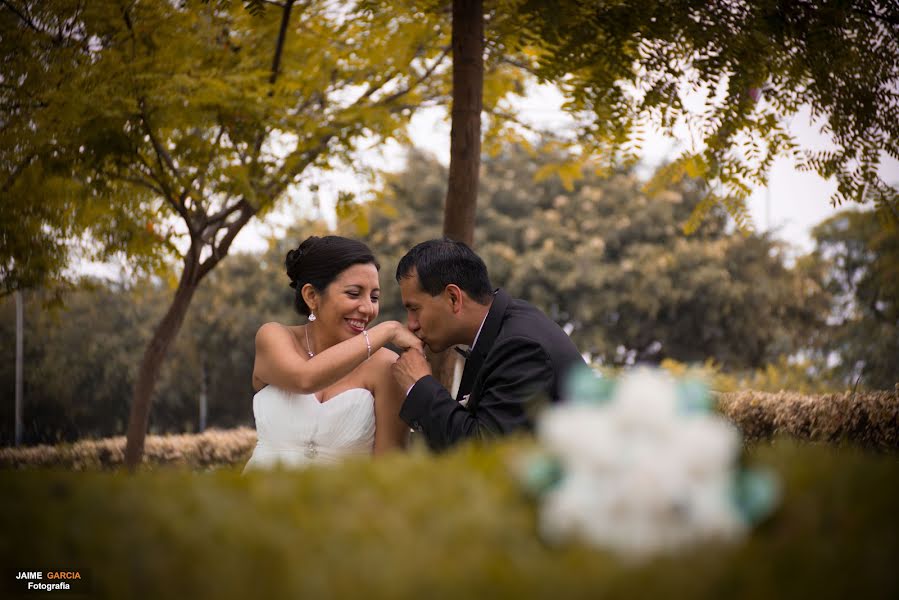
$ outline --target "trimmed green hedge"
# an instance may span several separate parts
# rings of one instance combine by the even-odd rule
[[[899,597],[899,462],[895,455],[868,454],[858,449],[780,442],[752,448],[750,462],[770,466],[780,474],[786,492],[782,506],[743,543],[734,546],[706,545],[643,564],[627,564],[606,553],[579,546],[547,547],[535,536],[535,503],[521,492],[510,471],[510,463],[528,444],[512,441],[486,448],[467,446],[438,458],[418,451],[334,467],[242,475],[232,468],[199,473],[167,467],[131,475],[110,472],[0,471],[0,561],[9,570],[90,569],[96,598],[327,598],[602,597]]]

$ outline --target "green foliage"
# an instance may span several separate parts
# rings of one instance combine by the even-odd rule
[[[629,170],[619,170],[603,178],[586,165],[570,180],[552,169],[569,161],[569,155],[558,152],[532,152],[510,145],[494,157],[484,160],[475,243],[489,268],[494,283],[544,309],[558,324],[572,327],[571,337],[579,348],[602,363],[619,365],[670,358],[686,362],[702,362],[711,357],[728,370],[758,368],[802,346],[804,333],[825,318],[828,299],[814,279],[784,266],[780,245],[765,236],[743,236],[728,232],[725,212],[716,208],[692,236],[680,231],[705,196],[700,184],[691,179],[646,195],[638,178]],[[369,241],[384,265],[382,315],[404,319],[392,277],[398,258],[417,242],[440,235],[440,212],[445,186],[445,172],[436,161],[413,152],[405,172],[388,177],[379,203],[371,208]]]
[[[4,493],[0,499],[0,561],[9,565],[59,565],[90,570],[95,598],[208,596],[217,598],[344,597],[398,598],[413,597],[712,597],[891,597],[899,593],[894,567],[898,549],[899,466],[893,457],[865,454],[854,450],[780,443],[754,449],[749,461],[771,466],[783,480],[784,504],[743,543],[732,546],[707,544],[642,564],[627,564],[608,554],[576,545],[552,548],[537,538],[535,506],[514,480],[509,465],[529,446],[515,443],[483,449],[468,447],[438,458],[415,453],[298,472],[253,473],[243,478],[231,469],[201,474],[162,469],[129,476],[120,473],[0,472]]]
[[[818,332],[814,346],[823,359],[831,358],[836,361],[835,369],[850,385],[860,381],[862,386],[877,389],[891,389],[899,380],[899,239],[894,228],[884,228],[875,212],[844,211],[828,219],[813,230],[816,246],[815,252],[803,265],[807,271],[823,270],[823,282],[834,298],[834,307],[826,328]]]
[[[349,160],[359,139],[388,138],[400,134],[416,105],[444,96],[443,74],[448,40],[441,16],[420,11],[414,3],[335,6],[326,2],[297,3],[284,38],[278,37],[283,8],[252,3],[248,12],[240,3],[174,3],[158,0],[127,5],[65,1],[48,3],[21,0],[0,6],[0,45],[6,59],[0,69],[0,103],[4,114],[0,134],[0,181],[6,200],[1,214],[0,261],[6,290],[39,284],[60,275],[72,240],[84,234],[99,246],[98,255],[123,254],[150,273],[167,257],[182,257],[186,264],[202,264],[197,273],[201,279],[227,252],[232,239],[249,219],[270,209],[311,168],[326,167],[334,160]]]
[[[775,157],[785,155],[839,184],[833,202],[875,201],[883,218],[899,224],[899,191],[881,179],[877,171],[883,153],[899,160],[899,8],[895,3],[870,0],[848,2],[773,0],[624,0],[604,2],[508,0],[499,4],[516,17],[507,22],[516,56],[541,81],[557,82],[569,100],[564,107],[579,122],[576,142],[589,154],[598,154],[608,165],[631,164],[639,158],[647,126],[689,132],[691,143],[669,169],[658,173],[670,183],[687,174],[704,179],[707,193],[721,201],[740,226],[748,230],[745,202],[754,186],[764,186]],[[787,129],[786,122],[804,108],[833,145],[829,150],[803,149]],[[701,109],[691,108],[690,94],[706,99]],[[708,212],[708,202],[696,205],[697,219]]]

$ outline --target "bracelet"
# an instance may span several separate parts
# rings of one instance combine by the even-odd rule
[[[369,337],[367,330],[363,329],[362,334],[364,337],[367,348],[368,355],[367,359],[371,357],[371,345]]]

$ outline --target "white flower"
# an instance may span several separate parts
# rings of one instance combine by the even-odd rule
[[[541,534],[549,541],[558,542],[575,537],[594,545],[608,548],[630,557],[639,558],[710,538],[735,539],[747,529],[733,499],[735,465],[740,449],[740,434],[726,420],[711,414],[683,414],[678,410],[677,384],[669,374],[639,368],[623,376],[608,404],[572,403],[555,406],[543,414],[537,424],[538,439],[561,463],[564,476],[560,484],[545,495],[539,512]]]

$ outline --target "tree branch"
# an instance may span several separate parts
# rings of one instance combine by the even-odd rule
[[[194,183],[198,182],[197,191],[202,198],[205,187],[205,180],[209,170],[212,165],[218,150],[221,148],[220,143],[226,129],[219,119],[219,130],[212,144],[213,151],[210,152],[210,156],[204,168],[198,170],[196,175],[189,183],[189,188],[193,188]]]
[[[280,63],[286,37],[287,29],[289,22],[291,10],[295,0],[287,0],[283,6],[282,15],[282,19],[276,44],[275,54],[273,60],[270,78],[270,84],[274,85],[278,75]]]
[[[431,76],[435,70],[444,60],[449,54],[452,49],[448,45],[430,67],[415,81],[409,85],[406,89],[399,91],[383,99],[375,104],[380,105],[388,104],[410,92]]]
[[[235,237],[257,211],[243,198],[238,203],[240,210],[240,214],[238,218],[228,225],[224,236],[219,244],[211,243],[212,253],[199,267],[197,274],[197,281],[201,280],[208,272],[212,270],[219,261],[226,256]]]
[[[207,226],[225,221],[229,216],[241,208],[243,200],[243,199],[230,206],[225,207],[220,211],[210,216],[206,220],[206,224]]]
[[[151,182],[141,178],[126,176],[128,175],[118,175],[117,178],[123,181],[143,187],[152,191],[162,197],[166,196],[165,192]]]
[[[6,193],[11,188],[20,174],[37,158],[37,154],[32,154],[27,157],[13,169],[3,186],[1,192]]]
[[[334,134],[324,134],[317,146],[300,151],[295,151],[285,159],[283,169],[292,162],[291,158],[296,158],[299,163],[289,170],[284,170],[275,176],[269,184],[265,186],[265,195],[268,202],[272,201],[290,185],[295,177],[301,173],[320,156],[322,152],[326,149],[328,144],[335,136]]]
[[[280,26],[273,59],[269,81],[270,85],[274,86],[278,76],[281,58],[286,38],[290,13],[295,0],[287,0],[282,11],[282,20]],[[253,147],[252,162],[255,165],[258,161],[262,145],[267,132],[264,128],[258,134]],[[269,90],[268,96],[271,97],[274,93],[274,88]]]
[[[155,178],[163,187],[166,192],[165,198],[182,218],[193,238],[198,233],[184,202],[189,190],[184,191],[177,195],[170,188],[165,180],[165,164],[171,169],[180,187],[180,174],[171,157],[156,137],[150,125],[141,98],[139,102],[141,109],[141,121],[155,151],[159,165],[161,178]]]
[[[36,32],[52,39],[55,45],[59,45],[60,40],[51,33],[40,28],[26,15],[21,12],[7,0],[0,0],[0,2],[18,17],[24,23],[31,29]]]
[[[147,117],[143,104],[143,100],[140,101],[141,109],[141,116],[142,122],[157,156],[172,172],[176,179],[180,184],[181,174],[169,153],[159,141],[157,137],[154,133]]]
[[[871,11],[856,7],[851,7],[850,10],[855,13],[867,16],[888,23],[894,27],[899,26],[899,17],[888,15],[881,15]]]

